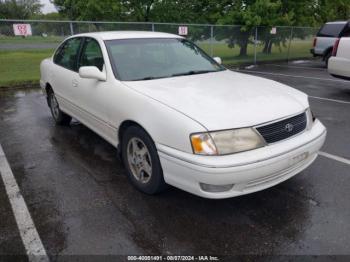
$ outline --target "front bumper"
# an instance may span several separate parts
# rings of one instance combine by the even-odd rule
[[[198,196],[217,199],[233,197],[259,191],[271,187],[284,181],[299,173],[306,168],[316,159],[318,152],[324,143],[326,136],[326,129],[320,121],[316,120],[311,129],[304,132],[292,138],[261,148],[254,150],[226,156],[201,156],[187,153],[170,148],[163,145],[157,144],[158,151],[163,170],[165,181],[169,184]],[[232,185],[232,187],[226,191],[218,192],[211,192],[203,190],[201,184],[220,186]]]

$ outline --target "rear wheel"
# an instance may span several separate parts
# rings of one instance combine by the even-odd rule
[[[122,139],[122,157],[124,165],[127,170],[128,177],[132,184],[139,190],[147,194],[155,194],[161,192],[167,187],[163,177],[163,173],[156,148],[151,138],[141,127],[131,126],[125,132]]]
[[[327,69],[328,68],[328,64],[330,57],[331,59],[332,53],[330,50],[326,55],[325,54],[324,60],[326,64]]]
[[[52,116],[57,124],[60,125],[69,125],[71,121],[72,117],[68,115],[60,110],[57,100],[53,91],[49,91],[48,94],[48,101]]]

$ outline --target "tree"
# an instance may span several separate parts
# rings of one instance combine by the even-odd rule
[[[157,4],[158,0],[122,0],[121,3],[125,12],[125,16],[126,18],[130,18],[134,21],[141,21],[148,22],[151,20],[152,10],[153,9],[155,4]]]
[[[215,16],[218,11],[220,0],[190,0],[192,1],[184,0],[157,0],[153,6],[152,13],[153,20],[158,22],[187,23],[211,23],[213,24],[217,22],[217,17]]]
[[[316,11],[316,15],[315,15],[318,22],[322,24],[326,22],[338,20],[348,20],[350,17],[350,0],[315,0]]]
[[[215,28],[215,36],[217,40],[226,40],[230,48],[239,45],[241,57],[247,55],[248,45],[254,41],[254,29],[258,27],[259,40],[264,44],[263,52],[269,54],[274,46],[286,46],[291,32],[290,28],[284,29],[278,28],[278,35],[270,35],[270,29],[275,26],[318,26],[325,21],[341,19],[348,19],[350,14],[350,0],[300,0],[296,1],[286,0],[168,0],[107,0],[103,1],[97,0],[52,0],[61,14],[72,20],[109,21],[163,22],[184,23],[205,23],[231,25],[241,25],[241,27],[221,27]],[[207,39],[210,35],[210,28],[192,26],[190,30],[192,40]],[[311,33],[307,30],[298,29],[293,32],[294,37],[303,38]],[[177,25],[160,25],[161,31],[177,32]],[[120,29],[125,27],[104,25],[104,30]],[[94,28],[83,28],[84,31],[88,30],[101,29],[102,25],[96,23]],[[140,28],[151,29],[148,25]]]
[[[186,0],[107,0],[103,1],[97,0],[52,0],[60,13],[72,20],[113,21],[119,20],[117,21],[157,22],[201,23],[215,23],[216,19],[211,15],[215,14],[214,8],[218,8],[216,1],[210,0],[194,0],[190,1]]]
[[[76,20],[103,21],[115,21],[121,19],[121,6],[120,1],[110,0],[102,0],[104,1],[96,0],[53,0],[54,5],[58,8],[59,13],[67,17],[71,20]]]
[[[36,20],[67,20],[67,17],[66,17],[61,14],[57,12],[50,12],[52,13],[48,13],[44,14],[42,13],[31,16],[31,19]]]
[[[4,1],[0,1],[0,18],[5,19],[27,19],[34,15],[39,14],[41,13],[41,9],[42,5],[40,4],[40,0],[2,0]]]
[[[233,27],[229,31],[227,28],[223,28],[218,36],[218,40],[227,39],[229,47],[234,47],[236,43],[240,48],[240,56],[247,56],[247,48],[249,43],[254,36],[253,29],[258,26],[264,26],[268,28],[277,25],[290,23],[290,18],[288,13],[282,13],[282,4],[280,0],[275,1],[271,0],[234,0],[232,1],[226,1],[225,5],[218,21],[223,24],[231,24],[241,25],[240,29]],[[265,39],[261,39],[266,42],[265,51],[268,52],[271,48],[272,43],[265,38],[269,35],[264,33]]]
[[[242,25],[240,30],[232,27],[231,32],[227,29],[222,29],[222,33],[218,35],[218,40],[223,39],[227,39],[229,46],[233,48],[236,44],[240,46],[240,56],[247,55],[247,45],[252,42],[255,27],[258,27],[258,32],[259,40],[264,43],[263,53],[271,53],[273,44],[279,46],[284,45],[285,47],[290,36],[290,28],[284,29],[279,28],[277,35],[270,35],[271,28],[275,26],[289,26],[306,25],[313,26],[318,25],[315,18],[317,3],[319,1],[332,2],[329,0],[300,0],[296,1],[284,0],[225,0],[221,11],[218,15],[218,22],[224,24],[233,24]],[[305,37],[306,30],[297,30],[294,34],[300,38]],[[345,1],[350,1],[350,0],[342,0]]]

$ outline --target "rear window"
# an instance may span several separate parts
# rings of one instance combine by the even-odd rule
[[[326,24],[322,27],[317,36],[322,37],[339,37],[346,24],[347,23],[334,23],[330,24]]]

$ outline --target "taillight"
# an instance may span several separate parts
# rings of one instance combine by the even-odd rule
[[[316,47],[317,42],[317,38],[315,37],[313,41],[313,47]]]
[[[337,54],[339,44],[340,40],[339,38],[338,38],[335,43],[333,47],[332,56],[336,56]]]

